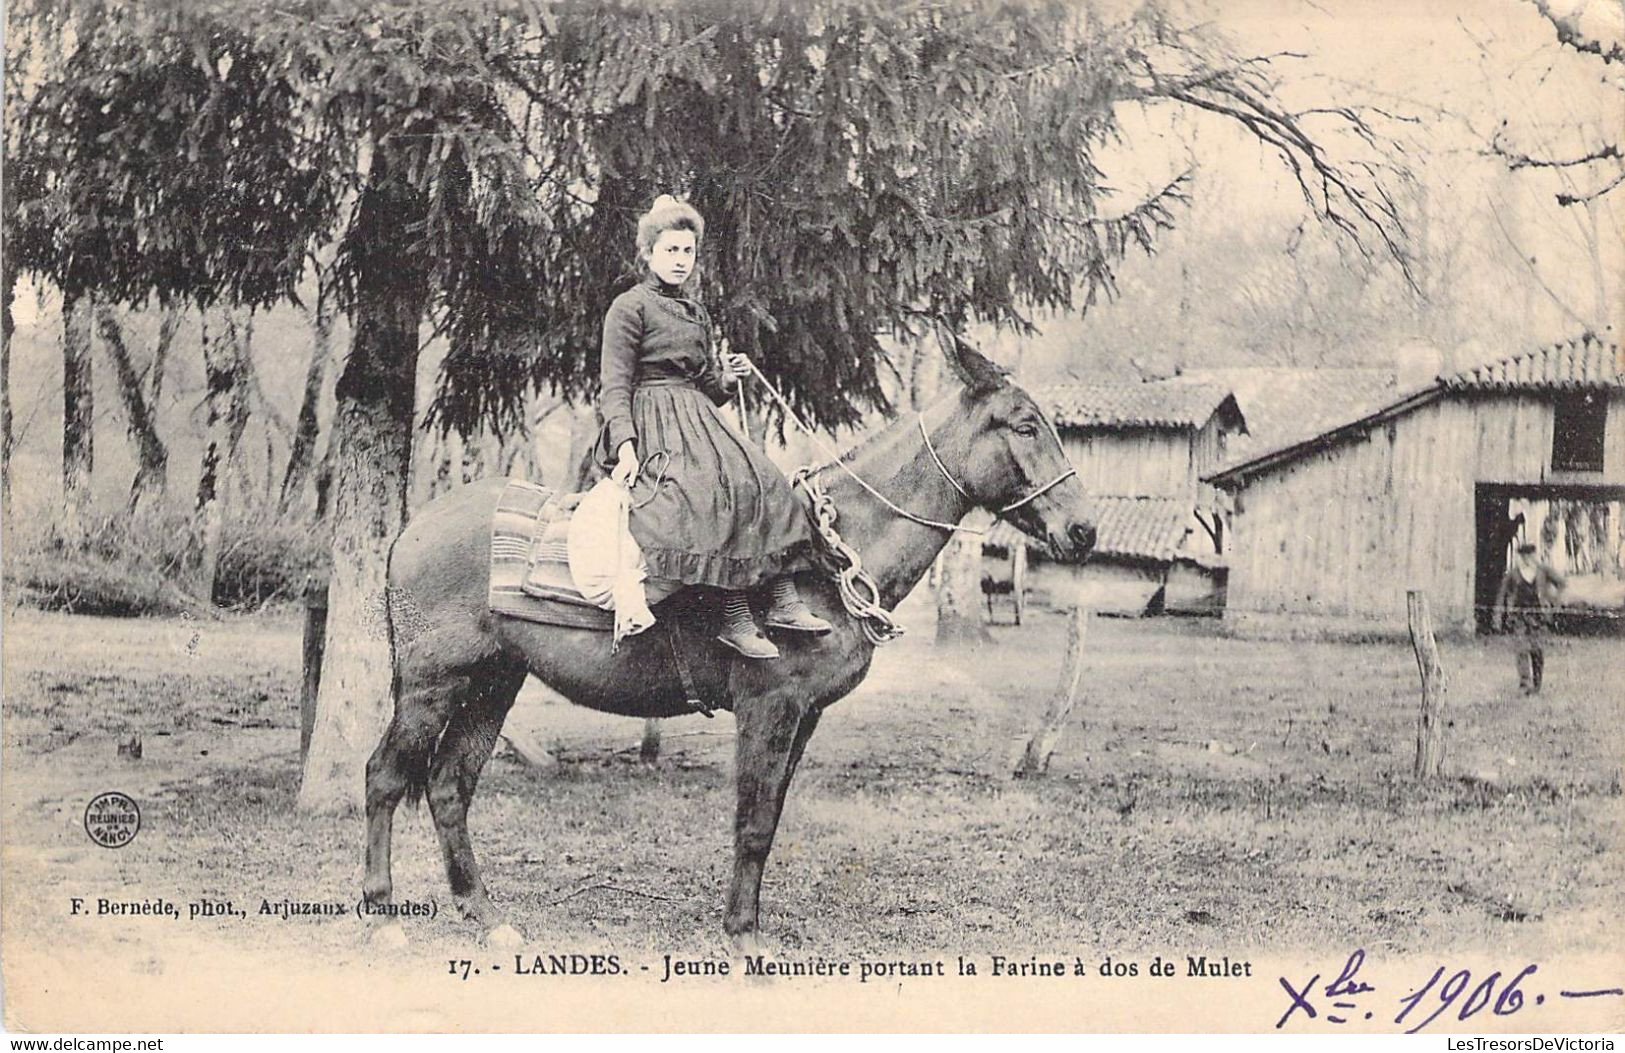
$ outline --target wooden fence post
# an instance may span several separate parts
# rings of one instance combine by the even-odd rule
[[[1407,595],[1408,624],[1422,685],[1422,696],[1417,728],[1417,741],[1414,774],[1419,779],[1433,779],[1441,774],[1445,746],[1443,733],[1444,729],[1447,683],[1440,661],[1427,596],[1420,590],[1408,590]]]
[[[328,604],[328,583],[309,580],[305,592],[305,616],[302,652],[302,669],[303,675],[300,699],[300,756],[302,767],[308,750],[315,721],[315,708],[323,662]]]
[[[643,735],[640,747],[640,762],[647,764],[653,764],[658,761],[661,748],[661,729],[659,719],[649,718],[644,721]]]
[[[1012,775],[1017,778],[1038,775],[1046,771],[1068,718],[1075,704],[1083,665],[1083,648],[1091,618],[1090,610],[1083,607],[1074,607],[1069,622],[1066,651],[1059,682],[1041,725],[1028,740]]]

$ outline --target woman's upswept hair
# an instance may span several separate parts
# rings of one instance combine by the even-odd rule
[[[647,212],[641,216],[638,223],[637,242],[639,257],[647,256],[662,233],[671,230],[688,230],[693,232],[697,242],[703,239],[705,223],[702,217],[692,206],[669,195],[659,195]]]

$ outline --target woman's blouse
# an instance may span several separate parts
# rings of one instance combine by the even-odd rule
[[[678,287],[669,286],[650,275],[614,300],[604,319],[600,371],[601,385],[600,408],[607,440],[605,452],[612,458],[623,442],[637,439],[632,410],[632,395],[640,383],[690,383],[719,405],[726,403],[734,391],[718,362],[711,355],[710,318],[698,302],[682,297]]]

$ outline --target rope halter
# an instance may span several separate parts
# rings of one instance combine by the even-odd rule
[[[974,504],[980,504],[952,474],[936,451],[925,424],[923,410],[917,415],[917,422],[925,447],[939,471],[955,490]],[[997,510],[995,515],[1002,515],[1027,504],[1069,478],[1076,475],[1076,469],[1068,463],[1066,470],[1047,483],[1041,486],[1019,499]],[[1059,437],[1051,427],[1051,434],[1056,438],[1057,446],[1062,449]]]

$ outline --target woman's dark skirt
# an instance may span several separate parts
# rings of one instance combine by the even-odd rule
[[[640,384],[634,391],[632,406],[640,465],[639,478],[633,489],[629,529],[641,548],[652,579],[732,589],[752,588],[782,574],[812,567],[813,528],[805,508],[778,467],[725,423],[715,405],[698,388],[685,384]]]

